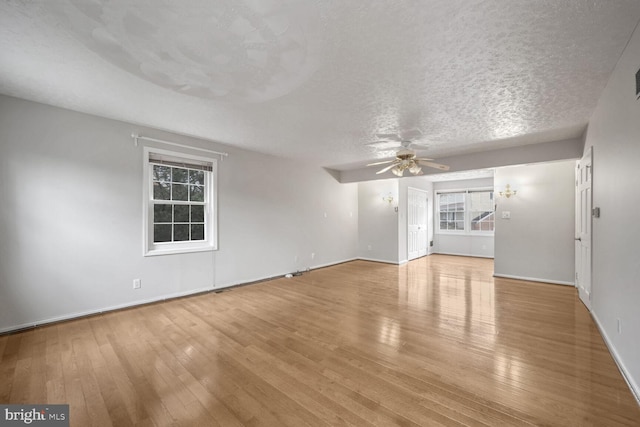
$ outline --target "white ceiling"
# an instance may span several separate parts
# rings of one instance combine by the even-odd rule
[[[401,1],[283,0],[184,0],[3,0],[0,4],[0,93],[305,161],[338,169],[349,169],[389,153],[374,153],[366,144],[376,140],[375,135],[419,128],[430,148],[422,154],[435,158],[490,149],[580,137],[606,82],[640,18],[640,0],[405,0]]]

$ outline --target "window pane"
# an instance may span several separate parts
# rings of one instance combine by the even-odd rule
[[[153,180],[156,181],[167,181],[167,182],[171,180],[171,168],[167,166],[153,165]]]
[[[172,184],[172,199],[170,200],[187,201],[188,199],[188,189],[186,184]]]
[[[192,205],[191,208],[191,222],[204,222],[204,206]]]
[[[464,230],[464,222],[457,222],[455,223],[456,229],[457,230]]]
[[[204,225],[202,224],[192,224],[191,227],[191,240],[204,240]]]
[[[168,222],[168,223],[172,222],[172,218],[171,205],[165,204],[157,204],[153,206],[154,212],[154,223],[164,223]]]
[[[202,202],[204,201],[204,187],[202,186],[197,186],[191,185],[189,186],[190,192],[190,199],[191,201]]]
[[[170,184],[157,182],[153,182],[153,200],[170,200]]]
[[[447,228],[447,223],[442,221],[440,223],[440,229],[442,230],[446,230]]]
[[[204,185],[204,171],[190,170],[189,171],[189,183],[194,184],[200,185]]]
[[[474,192],[470,193],[471,206],[471,210],[476,211],[493,211],[493,192],[489,191],[484,191],[482,192]]]
[[[187,205],[173,205],[174,211],[174,222],[178,223],[181,222],[189,222],[189,206]]]
[[[189,240],[189,224],[178,224],[174,225],[174,241],[185,241]]]
[[[472,228],[473,231],[494,231],[494,208],[493,191],[478,191],[470,193],[471,206]]]
[[[169,224],[154,224],[154,242],[171,242],[171,234],[172,226]]]
[[[186,183],[188,179],[188,171],[187,169],[179,168],[172,168],[173,175],[172,178],[172,182],[182,183]]]
[[[447,209],[448,203],[448,199],[446,194],[441,194],[439,197],[439,202],[440,210],[441,212],[445,212],[449,209]]]

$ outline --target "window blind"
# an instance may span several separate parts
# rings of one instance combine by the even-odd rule
[[[213,163],[209,161],[203,161],[199,160],[182,158],[169,155],[150,152],[149,155],[149,163],[175,167],[185,168],[197,170],[209,171],[213,171]]]

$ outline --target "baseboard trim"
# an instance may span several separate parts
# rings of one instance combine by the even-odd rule
[[[545,279],[529,277],[517,276],[513,275],[495,274],[494,272],[493,277],[494,277],[519,280],[530,281],[544,283],[561,285],[570,286],[575,286],[573,282],[561,281]]]
[[[82,311],[69,314],[25,323],[5,328],[0,329],[0,334],[13,333],[35,328],[41,326],[102,314],[108,312],[117,311],[164,301],[174,299],[215,291],[217,288],[199,288],[189,291],[169,294],[148,299],[138,300],[133,302],[115,305],[93,310]]]
[[[312,270],[320,269],[329,267],[354,261],[360,259],[356,257],[352,258],[351,258],[341,261],[333,262],[322,264],[317,265],[310,268]]]
[[[359,257],[356,259],[360,260],[374,262],[383,263],[388,264],[399,265],[401,264],[397,261],[393,261],[380,259],[373,258]]]
[[[232,288],[250,285],[283,277],[287,273],[283,273],[279,275],[265,277],[239,282],[234,282],[223,284],[218,284],[211,287],[200,288],[182,292],[173,293],[135,301],[101,308],[93,310],[89,310],[43,319],[3,328],[0,328],[0,335],[15,333],[43,326],[101,314],[114,311],[123,310],[175,299],[187,297],[199,294],[228,290]],[[360,258],[350,258],[350,259],[317,265],[309,269],[313,270],[353,261]]]
[[[495,257],[493,256],[482,255],[474,254],[454,253],[446,252],[442,252],[436,251],[432,253],[434,254],[445,255],[455,256],[470,257],[483,258],[492,259]]]
[[[637,402],[640,406],[640,386],[634,381],[615,348],[598,318],[595,312],[591,311],[590,313],[595,323],[598,328],[603,339],[619,370]]]

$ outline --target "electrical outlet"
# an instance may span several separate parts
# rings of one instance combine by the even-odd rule
[[[621,319],[619,318],[617,318],[617,330],[618,334],[619,334],[623,333],[621,331]]]
[[[298,260],[298,255],[295,255],[294,258],[294,262],[298,263],[297,262]]]
[[[133,282],[133,289],[140,289],[141,287],[141,279],[134,279]]]
[[[371,251],[372,249],[372,245],[368,245],[367,247],[368,251]]]
[[[510,211],[503,211],[502,214],[501,218],[504,219],[509,219],[511,218]]]
[[[311,255],[311,256],[312,261],[315,257],[315,253],[312,252]]]

